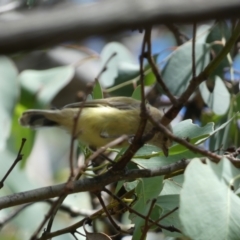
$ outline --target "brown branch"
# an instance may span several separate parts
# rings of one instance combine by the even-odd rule
[[[202,154],[202,155],[207,157],[211,159],[210,160],[216,163],[217,163],[224,157],[221,155],[219,155],[212,152],[198,147],[192,144],[186,140],[178,137],[176,136],[163,125],[162,124],[157,122],[149,115],[149,119],[156,127],[156,128],[172,140],[184,146],[193,152],[196,153]],[[236,159],[229,156],[225,156],[237,167],[240,167],[240,159]]]
[[[208,76],[212,73],[221,62],[224,57],[228,54],[238,39],[240,34],[240,22],[239,20],[231,36],[224,47],[223,47],[221,51],[216,57],[216,58],[211,61],[208,65],[198,76],[191,80],[187,88],[179,98],[178,101],[177,105],[171,107],[165,114],[161,120],[161,123],[165,126],[167,126],[177,115],[181,109],[186,103],[189,98],[199,85],[201,83],[205,80],[206,80]]]
[[[178,47],[179,46],[183,44],[184,42],[189,40],[189,37],[184,34],[184,33],[179,31],[178,27],[173,24],[166,24],[167,28],[173,33],[177,42]],[[183,37],[184,39],[184,40],[182,39]]]
[[[33,202],[29,204],[25,204],[21,206],[15,210],[11,213],[8,214],[5,218],[1,219],[0,224],[0,229],[10,221],[12,220],[25,209],[35,203]]]
[[[122,230],[115,222],[111,216],[111,215],[108,210],[101,196],[101,192],[96,192],[98,193],[95,193],[101,205],[104,210],[104,211],[107,216],[109,220],[112,224],[115,229],[119,232],[122,232]],[[125,233],[127,233],[126,231]]]
[[[66,197],[67,197],[69,190],[71,190],[72,186],[72,181],[77,180],[82,175],[78,173],[74,178],[73,158],[74,142],[77,138],[79,133],[78,134],[77,129],[78,119],[80,118],[82,110],[85,104],[86,100],[86,96],[91,93],[92,89],[92,88],[98,79],[107,69],[107,65],[111,60],[112,58],[116,56],[116,52],[110,55],[110,56],[107,60],[96,78],[94,83],[88,86],[87,91],[85,94],[84,100],[79,107],[79,109],[76,115],[73,119],[73,126],[71,135],[70,148],[69,163],[70,161],[70,175],[68,180],[65,184],[65,188],[61,194],[60,193],[59,199],[54,203],[56,204],[52,205],[48,212],[45,216],[43,220],[40,224],[39,226],[32,236],[31,239],[36,239],[37,236],[49,218],[49,220],[46,231],[45,231],[43,235],[48,233],[51,229],[53,222],[58,210]]]
[[[179,207],[176,207],[170,211],[162,216],[154,222],[158,223],[159,222],[168,216],[171,215],[171,214],[179,209]],[[150,228],[154,226],[154,224],[152,224],[148,227]]]
[[[147,40],[151,34],[151,28],[150,28],[145,29],[142,45],[141,54],[139,59],[140,63],[140,72],[141,92],[141,109],[140,115],[141,119],[139,124],[138,129],[133,139],[132,143],[127,150],[119,160],[112,168],[112,171],[118,171],[123,169],[132,158],[137,151],[144,145],[144,140],[143,142],[142,138],[145,128],[147,121],[147,111],[145,103],[144,82],[144,74],[143,63],[145,48]]]
[[[146,54],[147,56],[148,61],[156,78],[157,81],[162,88],[164,92],[169,98],[172,104],[175,105],[177,104],[177,102],[176,98],[172,95],[170,91],[165,84],[163,79],[162,78],[156,65],[152,57],[151,39],[151,32],[147,37],[146,41],[147,41],[148,50]]]
[[[88,217],[85,218],[72,225],[57,231],[45,234],[45,235],[37,239],[40,240],[47,240],[54,237],[68,233],[74,233],[76,232],[80,234],[82,234],[76,231],[77,228],[83,227],[86,233],[85,227],[84,226],[86,222],[90,222],[104,215],[105,217],[105,213],[104,209],[101,209],[96,211],[93,214]],[[108,209],[111,209],[119,205],[118,201],[113,201],[105,207]],[[131,192],[127,192],[120,198],[122,199],[126,197],[127,198],[130,196],[132,196],[132,192],[134,191],[129,191]]]
[[[0,182],[0,189],[4,186],[4,182],[14,168],[18,162],[22,160],[23,157],[22,150],[26,141],[25,137],[24,139],[23,137],[22,140],[21,145],[19,149],[18,154],[15,160],[11,166],[8,170],[7,172]]]
[[[239,0],[209,0],[194,1],[188,0],[174,1],[155,1],[141,0],[141,4],[137,1],[130,1],[126,0],[116,1],[107,0],[85,6],[80,5],[70,5],[53,9],[42,10],[29,10],[21,13],[23,17],[15,20],[7,21],[2,21],[0,25],[1,30],[0,41],[0,53],[14,53],[18,51],[34,49],[53,45],[71,40],[83,39],[89,36],[106,34],[111,32],[129,29],[137,29],[156,24],[176,23],[177,22],[181,23],[202,21],[219,18],[219,19],[239,17],[240,8],[240,4]]]
[[[117,196],[107,189],[105,187],[104,191],[106,192],[116,200],[118,201],[128,209],[130,213],[133,213],[142,218],[145,220],[147,219],[147,216],[145,216],[140,213],[136,211],[132,208],[129,206],[124,202]],[[180,232],[180,230],[174,227],[170,226],[170,227],[162,225],[153,221],[152,219],[148,218],[149,223],[150,222],[161,229],[170,230],[168,231],[175,232]]]
[[[150,208],[147,215],[144,224],[145,222],[144,227],[145,228],[143,228],[140,240],[144,240],[146,238],[148,230],[150,229],[150,225],[148,225],[149,219],[150,219],[150,215],[152,212],[154,206],[156,202],[156,199],[153,199],[151,202]]]
[[[179,161],[159,168],[153,169],[141,169],[129,170],[114,172],[109,171],[99,176],[92,178],[87,178],[75,181],[73,185],[71,190],[70,188],[68,194],[71,194],[79,192],[92,191],[97,191],[101,189],[109,184],[122,180],[133,180],[137,178],[147,178],[156,176],[160,176],[169,174],[185,168],[189,162],[189,160],[181,160]],[[0,210],[6,208],[22,204],[44,200],[60,196],[64,190],[66,183],[58,185],[40,188],[24,192],[17,193],[7,196],[0,198]]]

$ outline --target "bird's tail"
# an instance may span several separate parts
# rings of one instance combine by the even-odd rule
[[[56,114],[58,110],[28,110],[23,113],[19,120],[19,122],[22,126],[27,127],[35,128],[42,127],[46,127],[57,126],[59,125],[57,119],[57,114]]]

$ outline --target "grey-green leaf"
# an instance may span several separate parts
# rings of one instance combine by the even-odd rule
[[[0,150],[4,149],[5,148],[6,140],[8,139],[10,132],[11,128],[12,114],[19,95],[20,90],[17,77],[18,72],[17,69],[11,59],[5,56],[0,56],[0,111],[0,126],[1,126],[0,130],[1,134],[0,135]]]
[[[180,218],[183,228],[183,232],[192,239],[200,239],[209,240],[216,239],[221,240],[232,239],[239,239],[240,225],[239,226],[240,218],[240,199],[233,191],[231,187],[240,174],[240,170],[235,168],[228,159],[222,159],[221,163],[215,164],[208,161],[205,165],[197,158],[190,163],[185,172],[185,179],[180,197]],[[227,171],[224,169],[230,169]]]
[[[132,54],[130,52],[125,46],[119,43],[115,42],[111,42],[104,47],[101,53],[101,62],[102,68],[106,63],[109,58],[112,54],[116,53],[116,57],[115,55],[108,63],[107,66],[107,70],[101,75],[100,80],[99,80],[102,86],[106,88],[114,85],[115,81],[115,78],[117,78],[119,74],[118,73],[121,68],[122,64],[130,64],[130,65],[134,63]],[[130,67],[128,72],[132,73],[132,70],[135,75],[135,68],[136,67]],[[139,67],[136,71],[138,73]]]
[[[167,86],[173,94],[178,96],[184,92],[188,85],[190,80],[192,79],[192,43],[187,42],[176,50],[172,54],[163,71],[163,78]],[[206,67],[210,60],[209,53],[209,45],[201,43],[196,43],[195,46],[196,72],[197,76]]]
[[[41,104],[46,105],[44,104],[49,104],[52,100],[62,88],[66,86],[72,79],[74,75],[75,71],[75,69],[71,66],[60,66],[62,67],[58,67],[46,70],[26,70],[22,72],[19,76],[20,82],[23,88],[24,88],[34,95],[36,95],[37,99]]]
[[[222,115],[226,113],[229,108],[230,104],[230,94],[225,85],[220,77],[216,76],[215,79],[215,83],[214,87],[213,92],[210,92],[207,87],[205,82],[201,83],[199,87],[200,91],[200,92],[205,103],[211,108],[214,113],[218,115]]]

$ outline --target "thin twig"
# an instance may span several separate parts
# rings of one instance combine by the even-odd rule
[[[162,216],[154,222],[157,223],[159,222],[168,216],[171,215],[171,214],[179,209],[179,207],[176,207],[170,211]],[[149,224],[149,228],[153,227],[154,225],[155,224],[151,224],[150,226]]]
[[[78,120],[80,117],[82,110],[84,107],[86,100],[87,95],[92,91],[92,87],[90,87],[87,89],[87,93],[85,95],[84,101],[82,101],[77,114],[74,118],[73,121],[74,121],[73,126],[71,138],[70,151],[69,162],[70,160],[70,176],[68,181],[70,181],[73,177],[74,176],[73,169],[73,156],[74,142],[77,137],[77,128]],[[49,222],[47,227],[47,231],[50,232],[53,221],[58,210],[64,200],[68,194],[64,193],[63,195],[59,197],[58,202],[57,200],[56,205],[54,208],[55,210]],[[116,56],[116,52],[112,53],[105,63],[103,67],[95,79],[94,85],[103,73],[107,70],[107,66],[111,59]],[[81,176],[80,174],[76,174],[75,178],[72,180],[76,180],[80,178]],[[69,182],[67,182],[66,186],[70,185],[69,184]]]
[[[104,188],[105,193],[106,192],[116,200],[118,201],[123,205],[130,211],[128,212],[131,212],[144,219],[145,220],[146,220],[146,216],[145,216],[140,213],[136,211],[132,208],[129,206],[117,196],[110,191],[106,188]],[[161,225],[161,224],[155,222],[150,218],[149,217],[149,222],[153,223],[158,227],[161,229],[165,229],[171,231],[180,232],[180,230],[176,228],[171,226],[171,227]]]
[[[84,102],[83,100],[80,106],[76,116],[74,117],[73,122],[74,120],[71,137],[70,152],[69,160],[70,162],[70,168],[71,172],[69,180],[70,179],[72,179],[74,175],[73,168],[73,154],[74,142],[77,137],[77,128],[78,120],[80,117],[82,110],[84,107],[85,103],[87,99],[86,98],[89,93],[91,93],[92,89],[92,87],[89,87],[86,94],[85,95]],[[107,66],[110,61],[111,61],[113,57],[115,57],[117,53],[115,52],[113,53],[112,53],[105,63],[103,67],[95,79],[95,83],[94,81],[93,86],[98,80],[103,73],[107,70]]]
[[[4,182],[14,168],[17,163],[22,160],[23,157],[22,150],[26,141],[25,137],[24,139],[23,137],[22,140],[21,145],[19,149],[18,154],[15,160],[11,166],[8,170],[7,172],[0,182],[0,189],[4,186]]]
[[[120,232],[122,232],[121,228],[118,226],[112,218],[111,215],[108,210],[107,207],[106,207],[104,202],[101,196],[101,192],[98,192],[94,194],[97,196],[97,197],[101,205],[104,210],[105,214],[106,214],[109,220],[117,231]]]
[[[105,186],[114,182],[121,180],[133,180],[137,178],[147,178],[157,176],[161,176],[169,174],[185,168],[189,164],[190,160],[181,159],[180,161],[164,166],[158,168],[150,169],[140,169],[124,170],[115,172],[109,171],[101,175],[97,176],[93,178],[86,178],[73,182],[73,188],[69,190],[69,194],[80,192],[101,190]],[[60,196],[65,188],[65,183],[53,186],[45,187],[28,191],[17,193],[0,198],[0,210],[6,208],[32,202],[40,201]]]
[[[6,218],[1,220],[0,223],[0,228],[1,228],[14,218],[26,208],[32,205],[33,204],[35,203],[33,201],[32,203],[26,204],[21,206],[8,215]]]
[[[73,207],[68,206],[68,205],[63,204],[59,207],[59,211],[60,209],[61,211],[66,213],[71,217],[76,217],[80,216],[87,217],[91,216],[95,211],[93,210],[82,209],[80,210]],[[49,200],[45,200],[44,202],[49,203],[51,205],[55,204],[56,201],[48,199]]]
[[[195,52],[196,36],[196,31],[197,25],[194,21],[193,26],[193,31],[192,46],[192,79],[195,79],[196,75],[196,63]]]
[[[77,136],[80,133],[77,133],[77,128],[78,120],[80,116],[86,100],[86,96],[92,91],[92,87],[90,85],[89,87],[86,94],[85,95],[84,102],[83,100],[76,115],[73,119],[73,125],[71,137],[70,148],[70,154],[69,158],[70,166],[70,175],[68,180],[66,184],[65,183],[65,188],[61,195],[60,195],[58,200],[55,203],[49,210],[49,212],[45,215],[44,219],[37,229],[34,234],[33,233],[31,240],[36,239],[36,237],[39,233],[49,218],[50,218],[49,222],[48,223],[47,230],[43,233],[45,234],[49,232],[50,232],[54,219],[59,208],[71,189],[72,187],[72,180],[77,180],[75,179],[77,178],[73,179],[74,175],[73,164],[73,159],[74,141],[76,140]],[[95,81],[96,83],[97,79],[101,76],[101,74],[107,70],[107,65],[111,59],[115,56],[116,56],[116,52],[110,55],[110,56],[99,73]],[[80,177],[80,174],[79,176],[76,177]]]
[[[136,133],[133,140],[132,144],[138,143],[142,137],[144,132],[147,121],[146,114],[147,111],[145,101],[145,95],[144,86],[145,88],[144,81],[144,69],[143,65],[145,48],[146,48],[146,39],[148,38],[147,36],[151,34],[151,28],[146,28],[145,31],[142,45],[141,54],[139,58],[140,72],[140,76],[141,94],[141,98],[140,117],[140,121],[137,132]]]
[[[210,158],[210,160],[216,163],[217,163],[224,157],[221,155],[219,155],[212,152],[198,147],[192,144],[186,140],[178,137],[176,136],[163,125],[160,123],[155,121],[151,115],[148,115],[149,119],[156,128],[172,140],[184,146],[193,152],[202,154],[202,155]],[[240,167],[240,159],[231,158],[230,156],[226,156],[236,167]]]
[[[186,103],[189,98],[196,89],[202,82],[208,78],[208,77],[216,68],[221,62],[224,57],[228,54],[235,43],[238,39],[240,34],[240,22],[239,20],[231,36],[224,47],[222,49],[218,55],[212,60],[200,74],[190,81],[190,82],[187,88],[179,98],[178,101],[177,105],[173,106],[166,112],[161,120],[161,123],[165,126],[167,126],[177,115],[182,108]]]
[[[165,24],[169,30],[173,33],[177,42],[178,46],[182,45],[184,42],[189,40],[189,37],[179,30],[178,27],[173,24],[169,23],[167,24]],[[183,37],[184,39],[186,41],[183,41]]]
[[[151,34],[151,28],[146,28],[148,29],[145,29],[142,46],[140,57],[139,59],[140,63],[140,73],[141,93],[141,108],[140,117],[141,117],[137,132],[136,133],[133,139],[132,143],[127,150],[116,164],[112,167],[112,171],[118,171],[124,169],[127,164],[132,158],[137,151],[144,145],[144,142],[142,138],[147,121],[146,115],[147,117],[147,111],[145,103],[144,82],[144,75],[143,62],[146,44],[148,36]]]
[[[153,199],[151,202],[150,208],[147,215],[145,220],[144,223],[144,227],[142,231],[142,234],[140,240],[144,240],[146,237],[148,231],[150,227],[148,224],[150,217],[150,213],[151,215],[154,205],[155,207],[156,199]]]
[[[128,139],[128,137],[127,135],[123,135],[119,137],[110,142],[104,146],[98,149],[87,159],[86,160],[84,166],[80,167],[76,175],[78,179],[83,172],[84,172],[88,165],[88,163],[97,157],[104,152],[109,148],[113,147],[119,144],[120,144]]]
[[[90,216],[85,218],[70,226],[62,229],[55,232],[48,233],[41,236],[38,240],[44,240],[61,235],[68,233],[76,232],[76,228],[77,229],[81,227],[84,227],[85,222],[93,221],[94,220],[105,214],[105,210],[104,209],[100,209],[95,212]],[[106,206],[108,210],[109,209],[116,208],[116,206],[119,206],[118,201],[114,202],[112,202],[108,205]],[[132,194],[131,190],[130,192],[128,192],[122,196],[120,197],[122,198],[129,197],[129,194]]]
[[[146,52],[148,61],[156,78],[157,81],[162,88],[164,92],[169,98],[172,104],[175,105],[176,105],[177,101],[175,97],[173,96],[168,88],[165,84],[163,80],[155,63],[152,57],[151,40],[151,31],[147,36],[146,40],[148,48],[148,51]]]

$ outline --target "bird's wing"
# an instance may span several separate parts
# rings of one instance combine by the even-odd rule
[[[91,100],[84,103],[82,102],[75,103],[67,105],[63,108],[72,108],[87,107],[91,108],[103,106],[116,108],[122,110],[128,110],[135,109],[139,109],[140,107],[141,102],[132,98],[126,97],[113,97],[111,98],[101,99]]]

